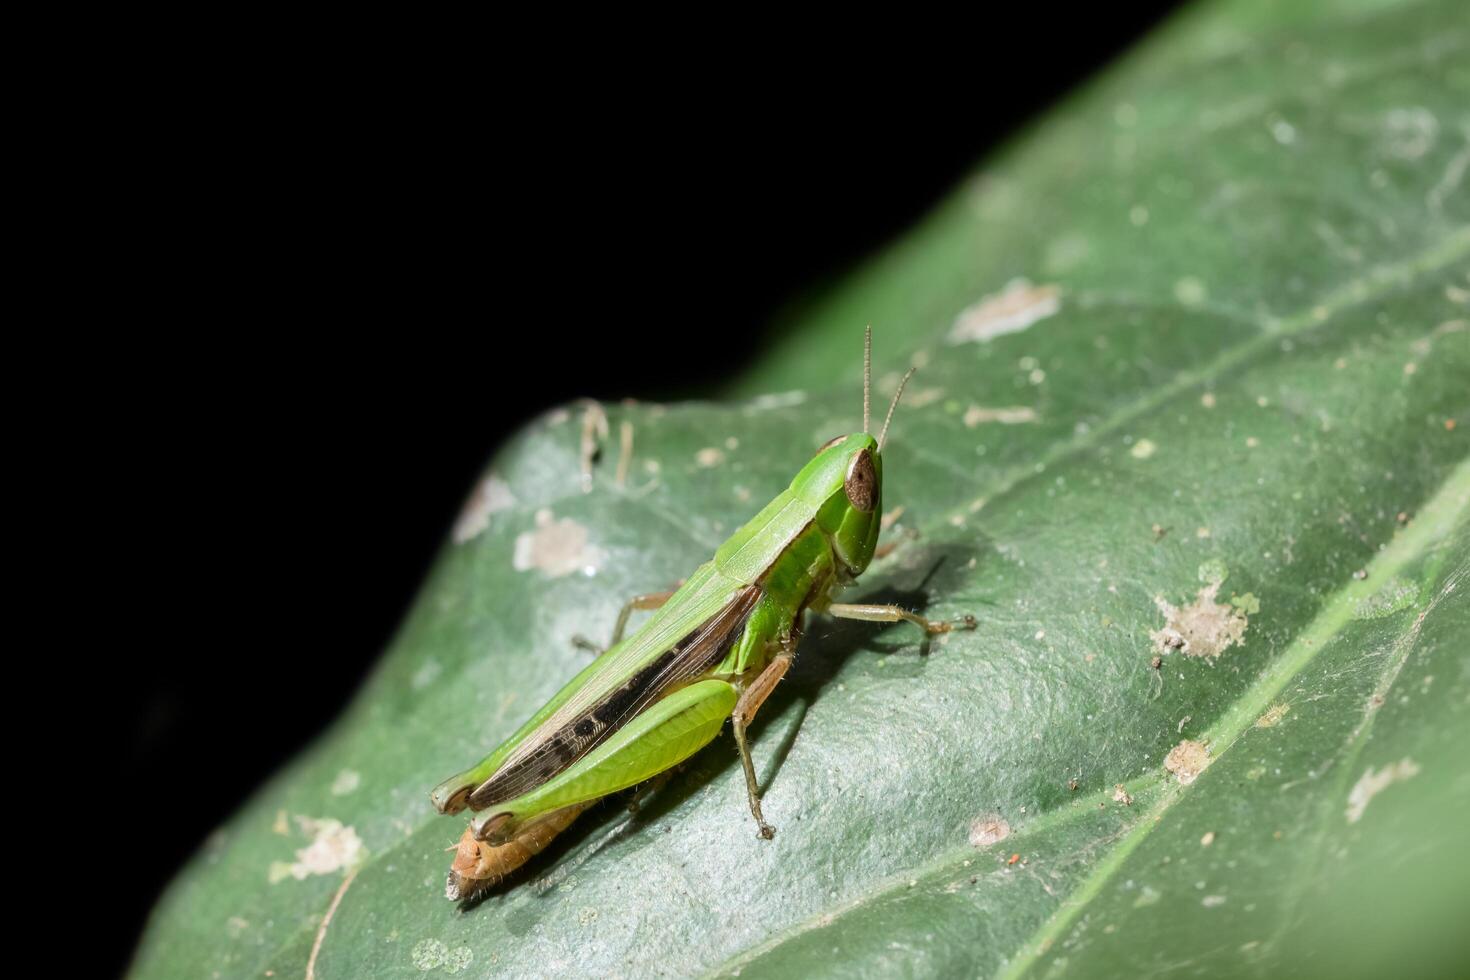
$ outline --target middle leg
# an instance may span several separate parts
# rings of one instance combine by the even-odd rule
[[[773,839],[776,829],[765,821],[762,814],[759,787],[746,735],[746,728],[790,667],[794,656],[795,638],[789,634],[782,639],[782,650],[741,694],[732,714],[732,727],[746,776],[749,807],[758,824],[760,836],[766,839]]]

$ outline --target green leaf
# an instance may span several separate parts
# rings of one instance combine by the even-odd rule
[[[1470,960],[1470,820],[1470,462],[1470,58],[1462,4],[1219,4],[1192,8],[996,158],[930,219],[792,325],[725,403],[608,408],[612,433],[583,493],[579,407],[539,419],[499,454],[389,653],[333,729],[216,833],[159,903],[133,968],[137,976],[826,975],[1384,974],[1449,970]],[[917,651],[911,629],[818,623],[754,729],[775,841],[757,840],[728,736],[701,753],[634,816],[614,801],[588,812],[512,884],[467,910],[443,899],[443,877],[463,820],[433,815],[427,790],[494,746],[585,662],[568,638],[605,635],[625,597],[677,581],[784,484],[818,444],[856,423],[863,323],[873,322],[881,393],[910,362],[921,364],[885,449],[886,506],[904,511],[886,540],[900,542],[849,594],[980,616],[981,628]],[[634,455],[620,484],[618,435],[630,425]]]

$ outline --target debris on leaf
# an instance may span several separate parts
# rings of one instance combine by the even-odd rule
[[[1006,820],[997,813],[988,813],[978,817],[972,822],[969,832],[969,843],[976,847],[987,847],[1007,838],[1011,832],[1010,826]]]
[[[312,875],[325,875],[355,866],[365,858],[367,852],[353,827],[344,825],[338,820],[331,818],[316,819],[299,815],[296,820],[302,832],[313,836],[311,841],[306,847],[296,850],[296,862],[274,861],[269,867],[268,880],[273,884],[289,878],[303,880]]]
[[[457,544],[462,544],[476,537],[488,527],[491,514],[511,508],[516,502],[508,484],[496,474],[490,473],[483,477],[476,485],[457,518],[451,532],[452,540]]]
[[[1272,706],[1256,720],[1253,727],[1262,728],[1271,728],[1280,722],[1290,710],[1290,705],[1283,702]]]
[[[997,422],[1008,425],[1035,422],[1039,416],[1033,408],[1026,407],[987,408],[972,404],[963,415],[963,421],[966,427],[973,428],[984,423]]]
[[[1356,823],[1361,819],[1368,805],[1375,796],[1393,784],[1416,776],[1421,771],[1419,766],[1409,758],[1405,757],[1397,762],[1392,763],[1377,772],[1370,766],[1349,792],[1348,803],[1345,813],[1348,823]]]
[[[1132,804],[1134,798],[1127,791],[1122,784],[1116,784],[1112,798],[1114,802],[1128,806]]]
[[[1038,321],[1055,314],[1060,308],[1060,288],[1055,285],[1034,286],[1023,277],[1011,281],[1000,293],[987,296],[963,310],[957,317],[948,334],[947,342],[952,345],[968,342],[986,342],[996,337],[1021,331]]]
[[[600,440],[607,438],[609,434],[609,424],[607,416],[600,403],[592,400],[586,400],[583,414],[583,424],[580,439],[579,456],[583,493],[589,493],[593,487],[593,465],[600,453]]]
[[[513,557],[513,566],[518,572],[536,569],[552,577],[560,577],[579,570],[596,569],[606,557],[605,553],[589,544],[588,528],[569,518],[555,520],[550,509],[541,509],[535,515],[535,530],[517,535]]]
[[[1161,597],[1155,597],[1155,603],[1166,619],[1165,627],[1150,633],[1156,652],[1163,654],[1178,650],[1191,657],[1216,657],[1232,646],[1240,643],[1249,623],[1247,612],[1239,606],[1222,604],[1215,601],[1221,582],[1213,581],[1198,591],[1195,602],[1178,609]],[[1258,611],[1259,605],[1252,595],[1250,604]]]
[[[1174,774],[1180,785],[1187,785],[1193,782],[1197,777],[1211,762],[1207,745],[1202,742],[1187,739],[1180,742],[1169,752],[1164,761],[1165,769]]]
[[[343,769],[336,776],[330,787],[330,792],[335,796],[342,796],[350,794],[357,790],[361,783],[361,774],[355,770],[349,769]]]

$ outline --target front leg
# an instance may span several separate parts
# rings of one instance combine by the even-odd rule
[[[788,633],[782,637],[782,650],[741,694],[732,714],[732,727],[746,777],[749,807],[758,824],[760,837],[770,840],[775,836],[775,828],[765,821],[762,814],[759,787],[745,729],[788,670],[793,660],[796,643],[795,634]]]

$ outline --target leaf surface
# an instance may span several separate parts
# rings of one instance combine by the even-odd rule
[[[535,422],[498,455],[397,638],[349,711],[209,841],[158,905],[133,968],[137,976],[693,975],[788,976],[1392,973],[1403,960],[1449,969],[1470,957],[1461,917],[1470,900],[1470,723],[1470,192],[1470,28],[1456,2],[1214,5],[1192,8],[996,157],[932,217],[784,330],[769,354],[718,403],[608,408],[613,433],[583,493],[578,407]],[[885,449],[886,507],[903,509],[886,540],[899,542],[847,596],[981,619],[920,655],[910,627],[817,623],[753,731],[775,841],[757,840],[729,735],[702,752],[634,816],[613,802],[588,812],[514,883],[467,910],[442,898],[444,873],[463,822],[432,813],[427,790],[491,749],[586,662],[569,637],[606,635],[624,598],[677,582],[787,482],[818,444],[857,425],[862,324],[874,323],[879,404],[908,364],[920,363]],[[632,429],[634,452],[620,483],[618,433]]]

